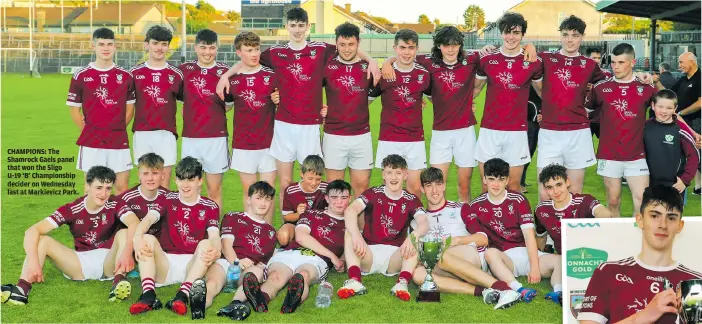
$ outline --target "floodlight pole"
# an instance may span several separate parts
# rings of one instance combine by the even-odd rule
[[[651,26],[650,47],[650,55],[651,57],[649,66],[650,68],[650,72],[653,72],[656,60],[656,28],[657,20],[652,18],[651,22]]]
[[[186,59],[186,43],[187,45],[186,38],[187,34],[186,33],[186,11],[185,0],[182,0],[181,8],[182,14],[181,21],[182,19],[181,26],[182,30],[181,51],[182,55],[181,59],[181,63],[185,63]]]
[[[33,65],[33,27],[34,21],[33,17],[34,5],[34,0],[32,0],[31,3],[29,10],[29,76],[32,77]]]
[[[93,0],[90,0],[90,31],[88,32],[92,33],[93,31]]]
[[[61,0],[60,4],[61,8],[61,32],[65,32],[64,27],[64,4],[63,0]]]
[[[118,32],[121,36],[122,35],[121,24],[121,16],[122,11],[121,0],[119,0],[118,3],[118,8],[119,6],[118,12],[119,10],[118,17]]]

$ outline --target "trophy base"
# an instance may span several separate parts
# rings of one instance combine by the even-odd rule
[[[420,290],[417,296],[416,301],[419,302],[440,302],[440,292],[438,291],[422,291]]]

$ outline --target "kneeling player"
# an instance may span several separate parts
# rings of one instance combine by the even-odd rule
[[[185,157],[176,166],[176,184],[179,192],[167,193],[167,210],[162,221],[162,231],[158,238],[150,234],[145,234],[150,227],[161,219],[155,213],[149,214],[141,221],[134,236],[134,245],[141,275],[143,292],[138,301],[130,307],[130,313],[137,314],[161,308],[162,304],[155,296],[155,285],[164,286],[176,283],[183,283],[175,297],[166,304],[167,308],[180,315],[184,315],[187,311],[191,287],[195,290],[205,289],[204,285],[193,287],[192,282],[204,275],[208,266],[220,257],[221,245],[219,230],[219,208],[215,202],[199,195],[203,181],[202,177],[203,173],[202,164],[192,157]]]
[[[390,277],[400,272],[396,285],[390,290],[392,294],[405,301],[410,299],[408,284],[412,278],[412,271],[416,268],[417,262],[416,250],[407,236],[410,219],[416,220],[417,226],[413,233],[418,239],[427,233],[429,228],[427,218],[421,202],[416,196],[404,190],[402,185],[408,176],[407,163],[400,155],[392,154],[384,158],[382,162],[384,185],[369,188],[345,210],[344,214],[346,230],[344,242],[344,253],[348,267],[349,278],[337,292],[338,296],[343,299],[367,293],[367,289],[361,282],[361,273],[369,274],[380,273]],[[365,223],[363,232],[359,232],[357,220],[360,212],[364,212]]]
[[[125,249],[128,230],[119,230],[121,221],[133,230],[138,224],[138,219],[121,198],[110,195],[116,179],[114,171],[104,166],[94,166],[86,172],[87,195],[58,208],[53,214],[32,226],[25,232],[24,245],[26,255],[19,281],[16,285],[2,285],[2,303],[8,303],[12,305],[24,305],[28,303],[28,298],[33,283],[44,282],[43,266],[47,258],[51,259],[56,266],[68,279],[81,281],[86,280],[108,280],[114,276],[114,281],[109,297],[110,301],[126,299],[132,290],[129,282],[124,279],[124,274],[134,267],[131,250]],[[48,235],[48,233],[64,224],[68,225],[74,240],[75,250],[70,249]]]
[[[672,187],[660,185],[644,189],[640,212],[636,216],[637,227],[642,229],[642,249],[638,255],[621,260],[600,264],[594,272],[584,296],[590,303],[583,303],[578,319],[581,324],[604,323],[678,323],[678,306],[682,302],[676,295],[675,289],[683,280],[702,279],[702,273],[689,269],[673,259],[672,255],[675,238],[683,229],[683,201],[678,191]]]
[[[443,255],[442,260],[432,272],[433,277],[441,292],[470,294],[483,297],[483,301],[488,304],[497,304],[496,309],[512,304],[519,299],[519,294],[511,290],[505,282],[497,280],[481,269],[484,262],[483,252],[488,243],[487,236],[483,231],[477,219],[469,213],[469,205],[445,200],[445,186],[443,172],[437,168],[431,167],[420,173],[420,180],[422,184],[422,190],[428,201],[427,216],[429,223],[430,231],[445,239],[449,234],[452,238],[451,245]],[[417,285],[423,284],[427,273],[425,268],[420,265],[415,269],[413,279]],[[411,222],[412,228],[416,227],[416,222]]]
[[[514,278],[520,276],[528,276],[528,283],[539,283],[542,276],[550,276],[554,291],[548,294],[547,298],[557,301],[561,299],[561,259],[559,255],[549,254],[538,251],[535,235],[533,218],[529,204],[526,198],[520,193],[506,189],[509,180],[510,168],[508,163],[500,159],[489,159],[484,166],[484,184],[488,187],[488,192],[484,193],[470,203],[470,213],[476,215],[489,239],[491,247],[485,252],[485,259],[493,275],[500,280],[507,282],[512,289],[520,293],[523,301],[530,302],[536,295],[536,290],[524,287]]]

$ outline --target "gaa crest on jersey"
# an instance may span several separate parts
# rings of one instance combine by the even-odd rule
[[[530,62],[526,61],[524,61],[523,64],[523,69],[528,69],[530,65]]]
[[[509,214],[514,214],[514,208],[513,204],[511,204],[508,206],[508,210]]]
[[[315,50],[311,50],[310,53],[311,56],[314,57],[316,56],[316,48]]]
[[[223,71],[222,69],[218,69],[216,73],[217,75],[218,76],[222,76],[220,75],[224,72]]]
[[[368,66],[368,64],[366,63],[362,63],[361,66],[362,70],[366,70]]]
[[[418,84],[422,84],[423,82],[424,76],[423,74],[419,74],[418,77]]]
[[[406,204],[404,203],[402,203],[401,208],[402,213],[404,213],[406,210]]]
[[[173,75],[169,75],[168,77],[170,85],[171,84],[175,83],[174,82],[174,80],[175,76]]]
[[[462,62],[463,65],[467,65],[467,60],[464,59]]]
[[[309,199],[307,201],[308,208],[311,208],[313,204],[313,200]]]
[[[107,219],[106,214],[102,213],[104,214],[101,214],[101,219],[102,225],[106,225],[107,223]]]
[[[270,83],[270,76],[265,76],[263,77],[264,85],[269,85]]]
[[[205,210],[200,210],[199,213],[199,220],[204,220],[205,212]]]
[[[637,86],[637,92],[640,97],[643,93],[644,87],[642,86]]]
[[[118,84],[122,84],[123,79],[123,75],[121,74],[117,74],[116,79]]]
[[[583,67],[583,69],[586,65],[587,61],[584,59],[580,59],[581,67]]]
[[[271,230],[270,232],[269,230],[269,238],[273,238],[275,234],[275,231]]]

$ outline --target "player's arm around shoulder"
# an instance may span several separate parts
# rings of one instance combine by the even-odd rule
[[[361,235],[358,225],[358,220],[359,215],[366,209],[366,204],[363,199],[359,197],[346,208],[344,212],[344,220],[346,231],[353,236]]]
[[[232,263],[239,258],[234,250],[233,246],[235,239],[234,231],[234,227],[237,226],[236,216],[233,212],[229,212],[223,217],[221,227],[221,237],[222,255],[228,262]]]

